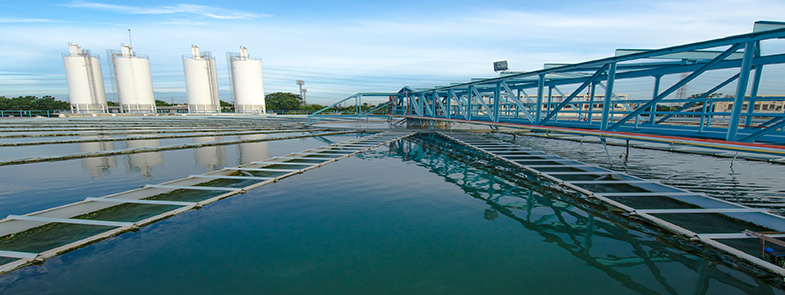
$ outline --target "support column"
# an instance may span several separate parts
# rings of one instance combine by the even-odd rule
[[[472,118],[472,108],[473,94],[474,86],[470,86],[468,87],[467,96],[467,109],[468,119],[466,120],[471,120]]]
[[[757,100],[757,96],[762,72],[763,65],[755,66],[755,74],[752,83],[752,87],[750,91],[750,99],[747,110],[747,115],[745,118],[745,129],[751,128],[753,116],[752,115],[754,112],[754,107]]]
[[[659,91],[660,83],[662,75],[656,75],[658,76],[654,76],[655,80],[653,92],[652,99],[654,99],[659,95]],[[656,104],[655,104],[650,107],[651,112],[649,118],[649,123],[652,125],[656,124],[655,123],[656,115]]]
[[[600,130],[604,131],[608,128],[609,113],[611,105],[613,90],[615,82],[616,62],[612,62],[609,68],[607,78],[606,92],[605,94],[603,107],[602,120],[600,123]]]
[[[552,95],[554,86],[552,85],[549,86],[548,94],[547,105],[546,109],[546,113],[550,113],[552,108]],[[542,124],[541,122],[540,124]]]
[[[451,118],[451,103],[453,95],[453,91],[450,89],[447,94],[446,101],[446,105],[445,116],[447,119]]]
[[[587,121],[589,126],[593,125],[592,124],[592,122],[594,103],[595,91],[596,87],[596,83],[592,83],[591,86],[589,97],[589,105],[587,117]]]
[[[726,136],[726,141],[735,141],[736,139],[745,95],[746,95],[753,56],[755,41],[746,42],[743,60],[740,68],[739,79],[737,83],[736,95],[733,106],[730,120]]]
[[[493,112],[493,118],[495,122],[499,122],[499,116],[500,112],[499,112],[501,96],[501,82],[496,82],[496,87],[494,91],[494,100],[492,114]]]
[[[544,80],[545,74],[539,75],[538,89],[536,110],[535,119],[535,124],[539,124],[541,120],[542,110],[543,94],[544,90]]]

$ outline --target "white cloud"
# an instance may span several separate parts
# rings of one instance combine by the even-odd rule
[[[167,21],[161,22],[161,24],[172,25],[201,25],[199,26],[206,25],[210,24],[206,22],[196,21],[185,19],[174,19]]]
[[[179,4],[166,6],[150,7],[133,6],[110,4],[81,1],[76,1],[60,5],[72,8],[85,8],[111,11],[129,14],[148,14],[152,15],[167,14],[174,14],[183,13],[194,14],[216,19],[230,19],[249,20],[261,17],[270,16],[268,15],[260,15],[218,8],[209,6],[192,4]]]
[[[0,17],[0,24],[4,24],[23,23],[35,23],[52,22],[52,20],[48,19],[23,18],[4,18]]]
[[[349,96],[355,92],[385,90],[375,85],[425,86],[446,85],[447,81],[462,82],[472,77],[493,77],[491,61],[507,59],[513,70],[538,70],[547,62],[579,62],[612,56],[616,48],[659,48],[750,32],[754,21],[762,19],[777,20],[779,11],[785,11],[785,4],[767,0],[719,1],[709,6],[705,1],[642,4],[631,10],[581,12],[543,11],[472,11],[465,14],[436,14],[426,17],[406,15],[376,18],[321,20],[317,22],[279,18],[262,21],[257,19],[243,23],[219,22],[195,29],[189,26],[205,24],[207,18],[243,18],[242,14],[211,7],[187,4],[153,7],[127,6],[86,2],[73,2],[74,7],[108,10],[131,14],[166,14],[170,18],[159,22],[144,22],[136,20],[116,26],[102,26],[79,23],[58,24],[32,23],[21,28],[0,31],[0,65],[11,70],[26,68],[62,73],[60,53],[66,51],[66,42],[75,42],[102,55],[106,48],[118,48],[119,42],[127,42],[127,28],[133,28],[135,51],[149,55],[156,85],[184,85],[180,76],[156,77],[155,73],[168,72],[180,74],[182,70],[181,55],[189,53],[190,44],[199,44],[202,49],[212,51],[216,57],[222,89],[227,85],[224,51],[238,51],[238,45],[247,45],[252,56],[262,56],[265,69],[265,89],[269,91],[295,91],[294,80],[306,77],[310,98]],[[332,75],[370,76],[362,81],[337,81],[317,85],[316,80],[328,81]],[[266,70],[270,67],[292,71]],[[190,18],[194,14],[204,18]]]

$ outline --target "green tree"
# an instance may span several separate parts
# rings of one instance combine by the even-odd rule
[[[61,110],[70,108],[70,104],[67,102],[54,100],[56,99],[51,96],[45,96],[41,98],[34,96],[22,96],[11,98],[7,98],[3,96],[0,96],[0,110]]]
[[[222,100],[219,100],[220,106],[223,107],[231,107],[234,105],[230,103]]]
[[[299,95],[287,92],[276,92],[265,95],[266,110],[296,110],[300,109],[300,102],[301,100]]]
[[[299,110],[304,110],[310,112],[308,113],[312,113],[316,111],[320,110],[325,107],[324,106],[317,104],[310,104],[306,105],[301,105],[299,108]]]
[[[171,106],[171,104],[161,100],[155,100],[156,107],[157,106]]]
[[[709,98],[717,98],[722,97],[723,94],[721,93],[713,93],[709,95],[705,98],[711,99]],[[706,93],[697,93],[699,94],[694,94],[688,97],[690,99],[696,99],[704,95]],[[691,104],[691,106],[702,106],[703,104],[703,102],[698,102]],[[691,102],[686,102],[682,105],[685,106]]]

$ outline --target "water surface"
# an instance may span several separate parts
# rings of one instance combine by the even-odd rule
[[[205,294],[225,293],[284,294],[511,294],[784,294],[780,290],[765,284],[763,280],[733,269],[698,250],[665,244],[656,233],[636,228],[601,212],[596,212],[571,203],[566,196],[511,177],[488,166],[488,162],[424,136],[333,163],[281,181],[142,228],[139,232],[124,234],[51,259],[41,266],[34,266],[0,277],[1,291],[10,294],[70,293],[157,294],[182,293]]]

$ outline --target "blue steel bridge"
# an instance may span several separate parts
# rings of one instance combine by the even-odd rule
[[[504,126],[542,131],[648,140],[669,140],[674,137],[734,148],[762,147],[767,153],[784,154],[785,150],[775,145],[785,144],[785,117],[782,106],[785,95],[758,95],[762,79],[782,80],[778,77],[767,77],[764,68],[785,63],[785,52],[770,53],[771,48],[765,47],[776,39],[785,38],[785,22],[758,21],[751,33],[659,49],[618,49],[612,57],[572,64],[545,64],[544,69],[528,72],[506,72],[495,78],[481,79],[424,89],[403,88],[395,93],[357,93],[310,115],[308,120],[313,123],[330,116],[325,111],[331,107],[348,101],[356,103],[355,116],[365,117],[384,108],[388,114],[435,127],[438,121],[460,122],[489,125],[492,129]],[[651,82],[651,97],[629,99],[616,93],[615,84],[631,79],[645,79]],[[716,72],[709,77],[714,86],[703,89],[690,88],[691,92],[702,93],[696,97],[686,98],[675,94],[679,89],[698,78],[705,79],[710,72]],[[390,101],[370,111],[363,111],[360,107],[364,98],[385,96]],[[736,89],[731,95],[719,95],[718,90],[732,88]],[[667,85],[662,77],[679,77],[675,83]],[[678,106],[658,110],[658,106]],[[712,78],[724,74],[729,76],[718,79]],[[782,75],[774,70],[768,75]],[[768,147],[760,144],[776,144]]]

